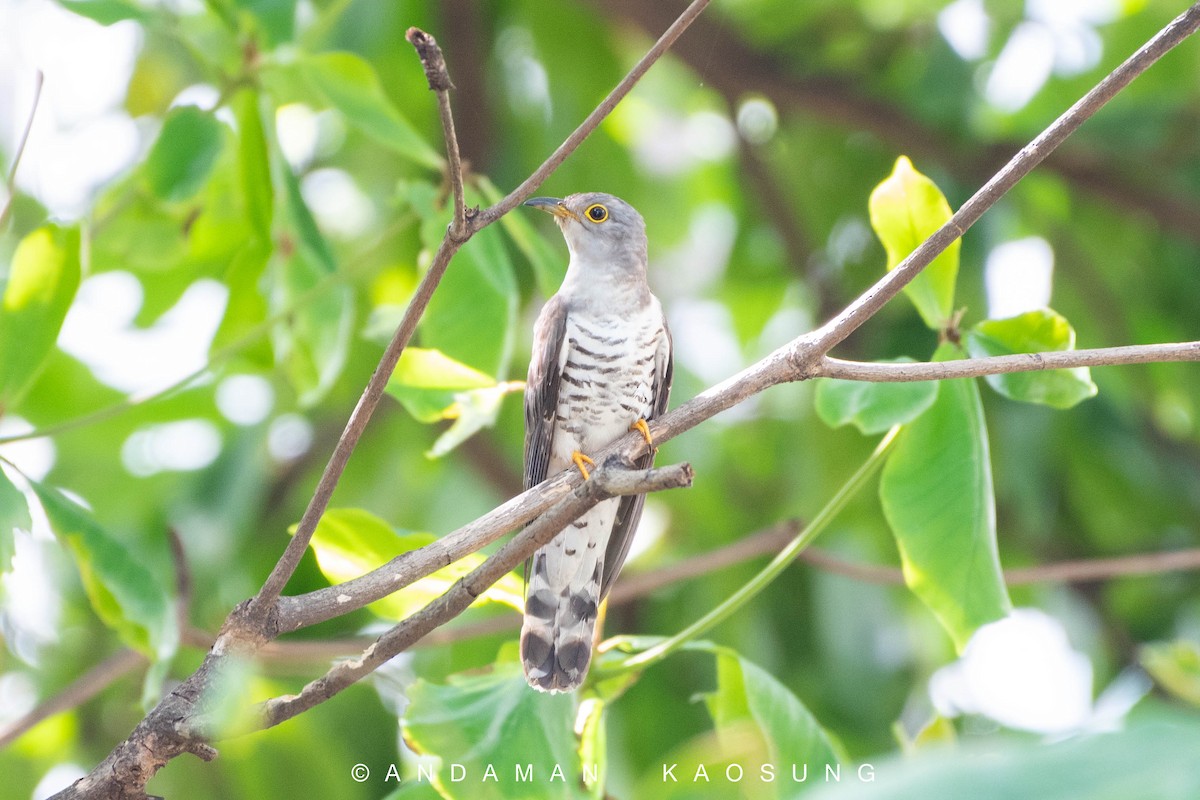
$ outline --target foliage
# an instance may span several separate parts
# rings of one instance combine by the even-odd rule
[[[791,567],[709,632],[641,671],[618,666],[728,600],[762,565],[742,562],[608,609],[609,643],[579,697],[543,696],[525,688],[514,655],[518,576],[505,578],[450,631],[480,622],[491,630],[401,655],[382,674],[283,727],[223,744],[216,762],[172,761],[148,787],[161,796],[473,797],[480,786],[504,797],[934,797],[990,788],[993,797],[1125,796],[1161,784],[1163,798],[1195,795],[1198,579],[1187,573],[1069,585],[1006,586],[1002,568],[1195,546],[1200,515],[1200,376],[1192,364],[1028,372],[931,384],[807,383],[781,387],[662,446],[660,461],[691,461],[696,488],[652,497],[629,574],[660,571],[787,519],[813,519],[864,462],[880,459],[879,485],[853,494],[820,542],[846,560],[899,566],[906,586],[866,584],[810,566]],[[141,695],[196,669],[210,632],[267,576],[450,218],[435,101],[402,34],[412,24],[434,32],[447,53],[471,206],[489,204],[530,174],[644,51],[679,4],[220,0],[196,5],[114,0],[57,0],[73,22],[139,33],[119,112],[136,119],[140,146],[77,212],[63,212],[22,178],[0,241],[0,457],[0,698],[0,727],[125,646],[153,661],[147,680],[118,679],[92,700],[41,723],[0,753],[7,792],[26,797],[56,763],[91,769],[139,720]],[[548,180],[543,194],[612,190],[640,209],[650,228],[651,283],[668,310],[676,345],[675,405],[815,326],[897,264],[1003,161],[1179,10],[1165,0],[1120,4],[1109,19],[1045,20],[1031,4],[980,4],[988,21],[975,54],[947,42],[945,3],[717,1],[595,134]],[[836,355],[874,361],[944,360],[1196,338],[1200,147],[1193,136],[1198,43],[1190,41],[1138,80],[936,262]],[[355,453],[288,595],[343,581],[472,520],[521,488],[521,388],[535,310],[562,278],[567,253],[553,228],[519,208],[459,251],[388,386],[388,399]],[[1126,731],[1049,744],[969,718],[947,722],[930,703],[930,678],[1013,606],[1040,606],[1060,619],[1102,684],[1141,662],[1167,694],[1134,710]],[[292,637],[292,642],[343,641],[417,609],[483,557],[477,554],[375,605]],[[1053,255],[1053,290],[1017,313],[994,312],[1002,246],[1039,236]],[[1033,27],[1052,51],[1041,88],[1015,106],[988,88],[1010,45]],[[328,665],[298,654],[238,672],[235,702],[296,692]],[[958,732],[946,753],[921,738],[910,760],[895,759],[899,728]],[[791,763],[843,765],[841,785],[784,782]],[[186,332],[155,358],[146,341],[166,338],[182,318]],[[528,785],[509,780],[515,765],[532,764],[542,778]],[[419,764],[439,764],[437,781],[417,781]],[[780,765],[777,782],[759,781],[761,763]],[[892,430],[892,445],[871,456],[879,435]],[[350,779],[355,763],[371,767],[367,782]],[[490,762],[506,780],[479,783]]]

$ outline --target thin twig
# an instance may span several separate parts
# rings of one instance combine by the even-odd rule
[[[442,52],[433,36],[415,27],[410,27],[405,38],[414,46],[422,63],[430,89],[436,94],[448,161],[448,178],[452,190],[454,207],[450,231],[455,238],[464,240],[470,236],[467,231],[461,156],[449,99],[449,92],[455,88],[450,78]]]
[[[825,357],[813,371],[813,376],[875,382],[904,382],[974,377],[1009,373],[1165,362],[1200,361],[1200,342],[1184,342],[1035,353],[974,358],[943,362],[889,363],[858,362]]]
[[[495,221],[529,198],[533,193],[591,133],[640,80],[649,68],[663,55],[709,4],[710,0],[694,0],[676,19],[649,50],[620,82],[588,116],[568,138],[520,185],[497,203],[475,215],[474,222],[477,230]]]
[[[26,147],[36,115],[44,82],[44,74],[40,69],[35,72],[34,95],[29,114],[22,134],[20,138],[5,182],[7,195],[4,206],[0,210],[0,229],[6,223],[11,210],[16,191],[15,184],[17,171]]]
[[[1073,560],[1026,567],[1009,568],[1004,570],[1005,583],[1010,586],[1046,583],[1082,583],[1102,581],[1120,577],[1155,575],[1176,572],[1200,570],[1200,547],[1184,550],[1137,554],[1106,558]],[[811,548],[801,555],[801,559],[821,570],[864,582],[892,585],[905,585],[904,575],[900,568],[887,565],[867,564],[845,560],[821,550]]]
[[[62,712],[78,707],[124,676],[146,666],[148,660],[140,653],[131,649],[124,649],[112,655],[82,675],[57,694],[52,696],[21,717],[0,727],[0,749],[4,748],[43,720]]]

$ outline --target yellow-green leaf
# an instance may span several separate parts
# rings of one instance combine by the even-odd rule
[[[33,482],[32,486],[56,535],[68,548],[75,560],[85,592],[97,616],[127,644],[153,659],[162,660],[172,655],[178,642],[178,632],[172,607],[161,584],[123,545],[93,519],[88,511],[56,490]]]
[[[981,321],[966,335],[968,351],[975,357],[997,356],[1014,354],[1073,350],[1075,346],[1075,332],[1065,317],[1050,309],[1040,309],[1006,319]],[[1098,390],[1087,367],[1016,373],[985,376],[988,384],[999,393],[1011,399],[1041,404],[1060,409],[1069,408],[1097,394]]]
[[[181,106],[171,110],[163,122],[162,128],[143,166],[143,173],[152,192],[160,198],[169,201],[180,201],[192,196],[204,185],[224,145],[222,127],[211,114],[193,106]]]
[[[4,291],[0,319],[0,413],[13,409],[34,379],[55,342],[80,281],[80,234],[77,228],[64,228],[51,224],[42,227],[27,235],[17,247]]]
[[[322,572],[331,583],[336,584],[352,579],[380,566],[400,554],[434,542],[437,537],[427,533],[399,532],[378,517],[363,509],[351,508],[338,508],[326,511],[316,528],[311,544]],[[376,614],[386,619],[397,620],[407,617],[447,591],[457,580],[482,563],[484,556],[477,553],[469,555],[399,591],[368,606]],[[523,585],[515,575],[509,574],[482,594],[480,600],[503,603],[519,611],[523,610]]]
[[[902,156],[897,159],[893,172],[872,191],[869,200],[869,213],[872,226],[886,249],[888,270],[893,269],[952,216],[948,201],[933,181],[916,170],[908,158]],[[952,313],[959,260],[960,242],[956,240],[903,289],[928,327],[934,330],[943,330]]]

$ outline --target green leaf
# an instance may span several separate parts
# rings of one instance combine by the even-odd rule
[[[247,218],[266,248],[271,240],[271,229],[274,210],[274,194],[271,177],[269,153],[265,136],[260,108],[259,94],[252,90],[242,90],[233,97],[232,105],[238,128],[238,167],[243,201]]]
[[[167,113],[160,132],[143,165],[143,173],[152,192],[160,198],[170,202],[185,200],[193,196],[206,182],[221,152],[224,142],[221,124],[210,114],[194,106],[179,106]]]
[[[1050,309],[1040,309],[1006,319],[982,321],[966,334],[967,346],[972,357],[980,357],[1055,351],[1069,351],[1075,349],[1075,331],[1064,317]],[[987,383],[999,393],[1011,399],[1041,404],[1060,409],[1069,408],[1097,394],[1098,390],[1085,366],[1077,368],[993,375],[986,376]]]
[[[389,100],[372,66],[359,56],[344,52],[333,52],[307,57],[300,62],[302,74],[311,86],[344,115],[349,123],[380,142],[420,165],[436,170],[442,169],[443,159],[421,136],[411,124]]]
[[[145,22],[150,19],[150,13],[135,3],[128,0],[58,0],[59,4],[71,12],[92,20],[106,26],[125,20],[135,20],[141,22]]]
[[[898,424],[906,423],[920,415],[934,402],[937,392],[937,382],[879,382],[826,379],[818,382],[816,390],[815,409],[820,419],[833,429],[851,423],[866,435],[883,432]],[[904,358],[892,363],[912,362]]]
[[[50,523],[60,541],[66,545],[76,561],[84,589],[97,616],[127,644],[154,660],[167,659],[173,654],[178,642],[178,632],[173,609],[162,586],[148,570],[134,559],[128,550],[92,519],[88,511],[55,489],[31,482]]]
[[[787,763],[807,764],[815,773],[824,774],[825,765],[837,765],[842,761],[833,743],[818,722],[794,694],[767,672],[729,648],[710,646],[717,660],[717,691],[704,696],[723,746],[730,752],[749,751],[763,754],[763,762],[778,766]],[[755,745],[748,745],[744,737],[752,737],[760,741]]]
[[[1171,642],[1163,642],[1148,644],[1141,647],[1139,653],[1139,659],[1142,665],[1155,681],[1172,695],[1194,706],[1200,707],[1200,645],[1195,642],[1181,639]]]
[[[601,746],[592,740],[603,736],[603,724],[584,725],[584,742],[575,734],[576,707],[573,695],[537,693],[529,688],[515,663],[503,663],[488,675],[453,675],[446,686],[419,680],[408,690],[409,705],[401,721],[405,742],[418,754],[439,759],[431,781],[444,797],[454,800],[480,798],[602,798],[606,767]],[[580,752],[586,752],[600,761],[583,761]]]
[[[951,208],[940,190],[928,177],[916,171],[908,157],[901,156],[896,162],[893,173],[873,190],[869,199],[869,214],[872,226],[886,249],[889,272],[952,216]],[[959,261],[960,241],[956,240],[903,289],[928,327],[934,330],[942,330],[951,316]]]
[[[453,417],[453,407],[456,402],[456,395],[463,390],[496,386],[496,381],[492,377],[453,359],[436,349],[408,347],[402,354],[385,390],[400,401],[408,412],[423,423],[430,423]]]
[[[0,468],[0,574],[8,572],[11,568],[12,559],[15,553],[14,529],[30,530],[32,526],[28,505],[23,494],[13,484],[4,471]]]
[[[335,383],[344,366],[352,335],[355,314],[353,294],[349,286],[329,279],[335,271],[333,255],[304,201],[294,174],[288,169],[284,169],[285,207],[289,247],[281,249],[274,266],[271,312],[284,318],[274,329],[272,340],[277,361],[283,367],[297,392],[301,406],[310,406],[318,402]]]
[[[930,800],[934,798],[971,798],[975,800],[1011,800],[1018,797],[1033,800],[1125,800],[1190,800],[1200,796],[1200,772],[1193,767],[1200,748],[1200,725],[1192,718],[1180,722],[1144,724],[1117,733],[1079,737],[1053,744],[1024,741],[991,741],[977,746],[933,749],[914,757],[874,762],[867,780],[857,773],[837,784],[819,785],[812,800]]]
[[[402,553],[411,551],[435,541],[436,537],[426,533],[398,532],[383,520],[365,510],[354,508],[328,509],[318,524],[311,543],[320,569],[331,583],[336,584],[359,576],[386,563]],[[473,553],[399,591],[368,606],[378,616],[392,620],[402,619],[417,611],[448,590],[459,579],[483,562],[485,555]],[[480,599],[503,604],[522,612],[524,606],[522,582],[511,573],[486,590]]]
[[[523,387],[524,383],[506,383],[495,386],[459,392],[455,396],[455,402],[451,407],[450,416],[455,421],[436,441],[433,446],[426,454],[429,458],[437,458],[446,455],[481,429],[493,426],[497,420],[504,397],[516,387]]]
[[[78,228],[63,228],[50,224],[33,231],[22,239],[14,253],[0,312],[0,414],[13,409],[29,387],[56,341],[64,319],[80,282],[80,236]]]
[[[1001,573],[996,540],[994,496],[987,432],[978,391],[974,380],[941,380],[935,402],[926,412],[903,428],[883,469],[879,489],[883,510],[898,544],[907,585],[933,611],[961,652],[973,632],[981,625],[1003,618],[1011,608]],[[952,344],[943,344],[934,356],[936,361],[951,360],[958,352]]]

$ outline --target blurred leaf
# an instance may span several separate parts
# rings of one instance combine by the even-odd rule
[[[501,378],[507,374],[512,353],[517,315],[518,293],[512,265],[500,231],[494,226],[481,231],[463,246],[449,266],[421,321],[419,329],[423,346],[439,349],[449,356],[488,374]],[[440,239],[445,223],[436,215],[430,215],[425,232],[426,247],[433,247]]]
[[[274,204],[269,155],[259,104],[259,94],[251,90],[242,90],[234,96],[232,104],[238,128],[238,163],[243,200],[247,217],[265,246],[270,243]]]
[[[841,760],[825,731],[796,696],[767,672],[728,648],[712,647],[717,663],[717,690],[704,697],[723,744],[733,750],[749,750],[763,754],[763,762],[778,766],[787,763],[802,763],[822,774],[826,765],[837,765]],[[751,735],[761,740],[756,746],[730,740]],[[766,796],[791,796],[787,791]]]
[[[267,319],[269,311],[267,300],[260,285],[263,273],[269,260],[269,251],[258,239],[246,243],[233,259],[223,277],[223,281],[229,290],[229,297],[221,323],[213,339],[210,354],[237,345],[240,358],[262,369],[268,368],[275,363],[266,330],[251,341],[247,341]]]
[[[501,217],[500,224],[521,253],[531,264],[539,292],[544,297],[549,297],[557,291],[566,273],[567,260],[561,247],[554,247],[529,220],[522,208]],[[491,205],[503,199],[503,193],[488,180],[481,177],[476,181],[484,198]]]
[[[1064,317],[1049,308],[1029,312],[1007,319],[982,321],[966,334],[966,343],[972,357],[1073,350],[1075,346],[1075,331]],[[1041,404],[1060,409],[1069,408],[1097,394],[1098,389],[1091,379],[1089,368],[1081,368],[989,375],[984,378],[994,390],[1011,399]]]
[[[24,496],[13,484],[3,469],[0,469],[0,575],[9,571],[15,551],[14,529],[30,530],[32,525],[27,502]]]
[[[353,331],[354,311],[353,294],[348,286],[328,279],[335,271],[333,256],[301,195],[297,180],[289,169],[284,169],[285,206],[288,228],[274,268],[271,312],[285,317],[274,329],[273,341],[277,362],[283,366],[298,395],[301,406],[311,406],[320,400],[334,384],[344,367]]]
[[[266,34],[266,44],[271,48],[293,39],[297,0],[239,0],[238,6],[251,13],[258,22],[257,28]]]
[[[72,12],[106,26],[125,20],[135,20],[143,23],[150,19],[150,13],[131,0],[58,0],[60,5]]]
[[[602,798],[607,763],[583,763],[580,751],[603,755],[596,742],[581,742],[574,732],[576,713],[573,695],[537,693],[527,685],[517,665],[507,663],[484,675],[455,675],[446,686],[419,680],[408,690],[409,705],[401,721],[404,740],[416,753],[441,759],[432,782],[446,798],[469,800],[480,797],[481,785],[489,798]],[[589,788],[584,788],[585,767],[599,779]],[[584,733],[590,736],[602,735],[603,725],[585,726]],[[489,766],[495,776],[487,778]]]
[[[372,66],[359,56],[343,51],[305,57],[301,62],[301,69],[309,84],[345,116],[346,120],[380,142],[420,165],[440,171],[444,160],[423,138],[387,97]]]
[[[212,115],[194,106],[177,106],[167,114],[160,132],[143,165],[143,171],[151,191],[164,200],[173,202],[191,198],[204,184],[224,146],[222,127]]]
[[[815,398],[815,410],[824,424],[835,428],[851,423],[866,435],[884,432],[895,425],[911,421],[933,404],[937,394],[937,383],[932,381],[910,382],[879,382],[828,379],[817,382]],[[906,358],[889,363],[912,362]]]
[[[447,356],[436,349],[408,347],[402,354],[385,390],[398,400],[413,417],[424,423],[436,422],[453,416],[450,412],[455,402],[455,395],[462,390],[496,386],[494,378]]]
[[[311,543],[321,571],[333,585],[357,577],[386,563],[401,554],[421,547],[435,541],[437,537],[426,533],[397,532],[383,520],[361,508],[328,509],[318,524]],[[419,610],[452,587],[454,583],[484,561],[484,554],[474,553],[441,569],[405,588],[368,606],[376,614],[389,620],[400,620]],[[519,611],[524,609],[523,584],[514,574],[509,574],[485,591],[479,600],[505,604]]]
[[[7,283],[4,290],[0,320],[0,414],[14,409],[30,385],[56,341],[64,319],[80,282],[80,236],[78,228],[63,228],[50,224],[37,229],[23,238],[14,253]]]
[[[999,741],[977,746],[933,750],[915,757],[874,762],[868,780],[842,780],[841,784],[820,786],[812,800],[922,800],[969,797],[973,800],[1079,800],[1086,797],[1090,800],[1191,800],[1200,795],[1200,771],[1195,769],[1195,754],[1200,751],[1200,723],[1193,720],[1174,724],[1159,723],[1138,725],[1117,733],[1080,737],[1054,744],[1024,741]]]
[[[173,607],[159,582],[146,568],[136,561],[125,547],[92,519],[88,511],[55,489],[30,482],[59,541],[66,545],[75,559],[85,591],[97,616],[127,644],[154,660],[164,660],[171,657],[178,643],[178,631]]]
[[[505,396],[523,383],[507,383],[495,386],[464,391],[455,394],[455,403],[449,409],[448,416],[454,420],[453,424],[437,439],[426,455],[432,458],[438,458],[446,455],[481,429],[493,426],[497,419]]]
[[[1142,665],[1158,684],[1172,695],[1194,706],[1200,707],[1200,643],[1183,639],[1170,642],[1161,642],[1144,645],[1139,649],[1139,659]]]
[[[908,157],[900,156],[890,176],[875,188],[868,199],[871,224],[886,250],[889,270],[893,269],[952,216],[948,202],[935,183],[915,169]],[[952,313],[961,242],[957,239],[903,289],[916,308],[927,326],[934,331],[944,328]]]
[[[996,539],[994,494],[986,425],[977,387],[970,379],[940,381],[936,401],[926,412],[903,428],[883,469],[879,490],[884,513],[896,539],[907,585],[934,612],[961,652],[973,632],[981,625],[1003,618],[1011,607],[1000,569]],[[943,344],[935,354],[934,361],[952,360],[958,353],[952,344]]]

